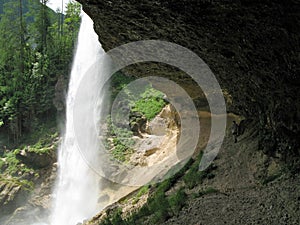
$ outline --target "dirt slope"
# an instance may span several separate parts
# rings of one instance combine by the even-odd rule
[[[238,138],[238,143],[234,144],[228,129],[227,135],[222,148],[217,158],[214,163],[217,168],[214,172],[215,178],[207,180],[202,184],[191,190],[185,190],[188,193],[189,199],[187,204],[176,217],[171,218],[163,224],[173,225],[180,224],[198,225],[219,224],[300,224],[300,176],[291,177],[277,161],[276,159],[265,156],[259,150],[258,142],[255,136],[255,128],[249,128],[244,134]],[[205,195],[201,197],[191,197],[195,194],[208,188],[215,188],[218,192]],[[231,117],[228,122],[230,124]]]
[[[230,133],[230,125],[233,120],[241,120],[237,117],[229,114],[227,131],[225,140],[219,153],[213,164],[214,164],[211,179],[206,178],[203,182],[190,189],[184,185],[184,181],[180,178],[166,193],[167,195],[177,190],[181,187],[184,187],[184,191],[187,195],[187,200],[185,206],[181,209],[179,213],[171,217],[162,224],[169,225],[183,225],[248,224],[300,224],[300,175],[292,176],[278,159],[269,157],[263,154],[259,149],[257,131],[254,123],[249,122],[244,133],[238,137],[238,142],[234,143],[232,135]],[[133,193],[132,201],[130,198],[122,202],[117,203],[108,208],[107,212],[102,212],[92,220],[89,224],[99,224],[100,218],[115,209],[121,208],[124,215],[128,214],[128,209],[139,208],[144,204],[148,194],[140,197],[139,205],[128,206],[133,202],[137,202]],[[209,117],[205,117],[206,114],[200,113],[202,117],[201,129],[208,131]],[[152,224],[148,217],[144,217],[142,224]],[[214,190],[209,193],[204,193],[208,190]],[[203,140],[207,139],[204,135]]]

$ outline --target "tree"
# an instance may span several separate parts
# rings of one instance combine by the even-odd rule
[[[22,118],[20,112],[21,107],[20,100],[22,95],[21,91],[23,86],[23,80],[28,64],[26,55],[28,54],[28,49],[25,42],[26,36],[26,24],[24,23],[23,6],[23,0],[17,1],[9,1],[4,4],[3,12],[0,23],[0,44],[1,48],[0,53],[0,69],[1,73],[2,95],[4,97],[0,104],[2,108],[0,112],[1,113],[2,121],[8,121],[7,124],[13,134],[15,141],[22,135]]]
[[[10,133],[13,138],[14,142],[18,140],[24,131],[30,131],[35,129],[39,125],[39,121],[42,120],[55,112],[53,101],[55,89],[55,85],[59,77],[68,78],[74,45],[79,27],[80,19],[80,5],[74,1],[68,4],[64,22],[62,24],[56,18],[62,14],[56,14],[46,6],[47,0],[40,1],[38,0],[7,0],[3,6],[3,12],[0,19],[0,125]],[[64,30],[64,34],[60,33],[58,27],[62,26]]]

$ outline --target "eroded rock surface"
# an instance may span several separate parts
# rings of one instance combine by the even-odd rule
[[[260,130],[261,148],[270,154],[277,152],[279,157],[287,161],[297,161],[299,157],[300,111],[300,104],[298,96],[300,95],[299,60],[300,4],[297,0],[277,1],[271,1],[267,0],[257,1],[246,0],[236,1],[216,0],[212,1],[202,0],[159,1],[151,0],[125,0],[79,0],[83,5],[84,10],[89,14],[95,23],[95,28],[103,47],[107,51],[120,45],[134,41],[151,39],[167,41],[181,45],[191,50],[201,57],[209,66],[216,76],[224,92],[228,98],[228,109],[237,113],[256,120],[258,129]],[[128,67],[126,71],[138,77],[145,76],[164,76],[174,80],[184,87],[193,98],[200,99],[199,87],[187,76],[178,70],[158,64],[145,63]]]

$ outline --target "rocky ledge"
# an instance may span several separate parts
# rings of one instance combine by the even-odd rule
[[[224,92],[228,97],[228,110],[255,120],[257,128],[260,132],[260,149],[269,154],[280,158],[292,165],[296,165],[299,160],[300,139],[298,138],[300,133],[300,101],[298,97],[300,95],[299,62],[300,4],[297,0],[277,1],[263,0],[259,1],[251,0],[236,0],[232,1],[222,0],[168,0],[164,1],[148,0],[113,0],[78,0],[83,4],[83,8],[91,17],[95,24],[95,28],[103,47],[107,51],[120,45],[134,41],[151,39],[169,41],[185,47],[193,51],[207,63],[216,76]],[[146,63],[141,65],[128,67],[126,70],[138,77],[158,74],[173,79],[187,89],[188,93],[193,94],[192,98],[197,98],[199,87],[187,76],[182,75],[182,72],[164,65]],[[290,166],[296,169],[300,167]]]

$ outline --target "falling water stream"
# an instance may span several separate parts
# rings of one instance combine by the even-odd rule
[[[75,134],[73,116],[74,104],[82,104],[75,101],[77,88],[85,88],[87,92],[86,96],[81,96],[83,107],[93,107],[93,99],[89,97],[95,88],[93,80],[90,81],[91,86],[82,87],[80,83],[83,77],[88,70],[104,52],[93,29],[93,21],[84,13],[82,13],[82,20],[79,32],[76,52],[73,63],[68,90],[66,113],[66,124],[64,137],[59,150],[58,161],[58,176],[56,186],[54,193],[54,200],[52,214],[50,221],[50,225],[73,225],[78,223],[95,215],[99,208],[97,201],[99,194],[99,177],[87,164],[82,156],[81,151],[76,143],[78,138]],[[86,118],[82,118],[78,123],[82,123],[81,128],[86,132],[81,132],[81,137],[84,141],[89,139],[91,126],[86,120]],[[91,142],[85,148],[92,149],[97,149],[97,141]],[[100,65],[101,63],[96,63]]]

